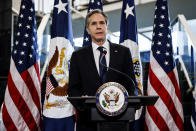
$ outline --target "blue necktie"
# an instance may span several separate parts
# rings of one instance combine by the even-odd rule
[[[107,82],[106,81],[107,67],[106,69],[107,64],[106,66],[106,60],[105,56],[107,52],[107,51],[103,49],[105,48],[101,46],[97,48],[100,52],[99,63],[99,70],[100,76],[102,80],[103,83]]]

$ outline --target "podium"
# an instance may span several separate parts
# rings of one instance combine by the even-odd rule
[[[76,110],[81,111],[88,109],[90,109],[91,116],[91,120],[96,122],[97,124],[97,131],[129,131],[129,122],[135,120],[135,110],[139,109],[142,106],[147,106],[154,105],[157,100],[159,96],[129,96],[128,98],[128,102],[127,109],[121,114],[117,116],[107,116],[103,114],[97,109],[96,104],[96,97],[94,96],[89,96],[87,97],[68,97],[68,99],[76,109]]]

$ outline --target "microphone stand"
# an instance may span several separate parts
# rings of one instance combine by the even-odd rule
[[[106,54],[108,52],[105,51],[101,53],[103,54],[102,55],[99,62],[100,62],[100,64],[106,68],[107,68],[108,71],[109,69],[122,75],[127,77],[133,84],[133,86],[136,88],[134,89],[138,89],[138,88],[135,83],[132,79],[133,78],[129,78],[131,77],[129,76],[125,73],[111,67],[105,65],[101,62],[103,58]]]

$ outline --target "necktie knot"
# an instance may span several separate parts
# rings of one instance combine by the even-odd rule
[[[99,46],[97,49],[101,52],[99,53],[104,53],[105,56],[107,52],[106,50],[103,46]]]
[[[103,46],[99,46],[97,49],[102,53],[104,48]]]

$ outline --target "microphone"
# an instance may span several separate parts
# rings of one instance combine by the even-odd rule
[[[130,76],[127,75],[127,74],[116,69],[103,64],[102,62],[101,62],[104,56],[106,56],[107,52],[106,50],[103,50],[102,55],[100,59],[100,64],[106,68],[108,69],[106,70],[111,70],[120,74],[124,76],[130,80],[133,84],[133,86],[136,88],[134,89],[138,89],[138,88],[135,83]]]

